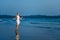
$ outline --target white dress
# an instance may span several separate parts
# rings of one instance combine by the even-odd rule
[[[16,20],[18,26],[20,23],[20,18],[18,14]]]

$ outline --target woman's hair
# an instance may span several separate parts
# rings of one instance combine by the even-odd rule
[[[17,14],[18,16],[18,11]]]

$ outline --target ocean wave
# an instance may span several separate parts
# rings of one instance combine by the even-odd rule
[[[28,16],[22,16],[20,17],[29,18],[60,18],[60,14],[59,16],[52,16],[40,15],[30,15]],[[16,16],[8,15],[0,15],[0,18],[14,18]]]
[[[49,29],[60,30],[60,28],[58,27],[51,27],[39,26],[33,26],[37,28],[42,28]]]

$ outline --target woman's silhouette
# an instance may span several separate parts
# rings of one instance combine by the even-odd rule
[[[16,28],[17,30],[20,23],[20,17],[17,11],[16,18]]]

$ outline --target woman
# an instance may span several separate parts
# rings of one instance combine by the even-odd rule
[[[16,28],[17,30],[20,23],[20,17],[18,13],[16,15]]]

